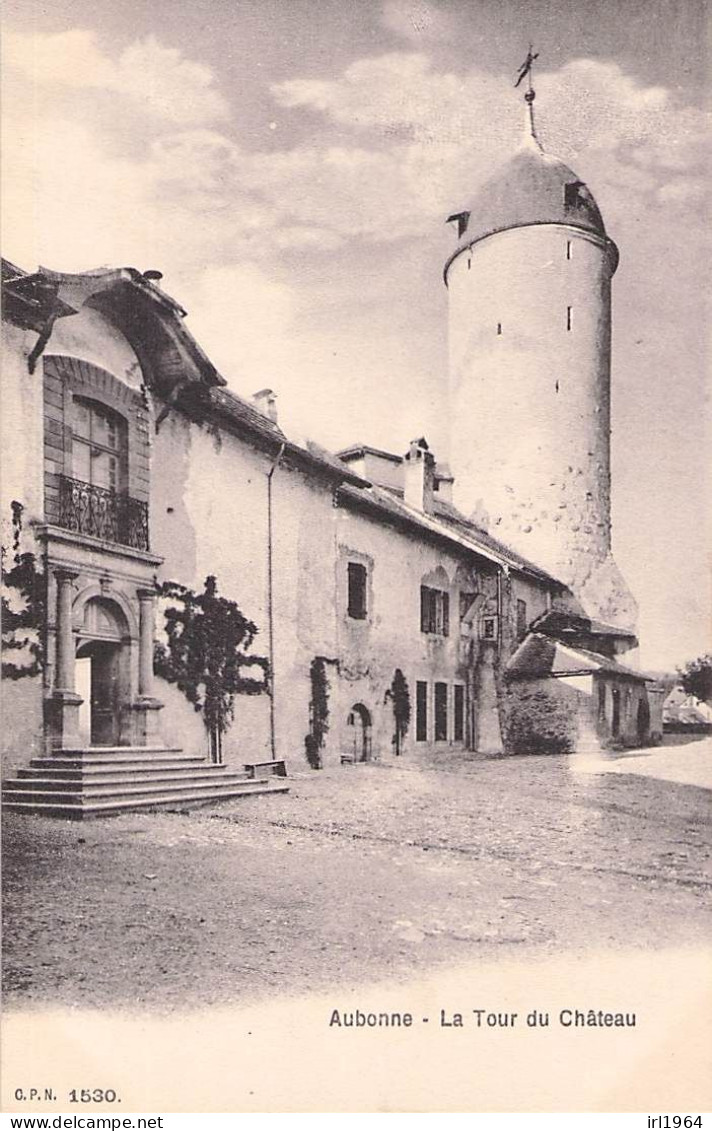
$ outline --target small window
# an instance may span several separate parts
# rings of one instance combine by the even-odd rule
[[[448,711],[447,694],[448,688],[446,683],[437,681],[434,685],[434,701],[435,741],[447,742],[448,732]]]
[[[572,331],[572,307],[568,305],[567,309],[566,324],[567,331]]]
[[[528,622],[527,619],[527,603],[523,600],[518,598],[516,606],[516,625],[517,641],[523,640],[527,633]]]
[[[449,594],[445,591],[421,585],[421,632],[425,633],[445,636],[449,636]]]
[[[566,256],[567,260],[572,260],[572,241],[567,239],[566,250]]]
[[[459,605],[460,621],[463,622],[471,611],[477,596],[477,594],[472,592],[467,592],[461,591],[459,595]]]
[[[421,742],[427,741],[427,683],[419,680],[416,684],[416,741]]]
[[[497,326],[497,335],[500,336],[502,335],[502,323],[498,321]]]
[[[464,687],[461,685],[454,685],[454,730],[453,737],[455,742],[462,742],[464,738]]]
[[[480,635],[483,640],[494,641],[497,639],[497,616],[486,616],[482,618],[480,631]]]
[[[600,683],[598,687],[598,717],[600,722],[604,722],[606,717],[606,689],[605,684]]]
[[[368,575],[366,567],[362,563],[349,562],[347,567],[348,579],[348,614],[350,618],[364,620],[367,615],[367,587]]]
[[[621,696],[620,689],[615,687],[611,689],[612,697],[612,718],[611,729],[612,737],[618,738],[620,734],[621,716]]]
[[[579,181],[564,184],[564,203],[566,208],[574,208],[578,206],[581,198],[580,191],[583,186],[583,182]]]

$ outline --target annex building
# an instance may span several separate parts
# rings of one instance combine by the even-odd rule
[[[447,463],[419,436],[405,452],[385,452],[360,441],[338,455],[292,442],[279,426],[274,393],[261,389],[250,401],[235,394],[188,331],[181,306],[160,287],[160,273],[119,267],[75,274],[3,264],[2,480],[4,743],[4,803],[12,808],[76,817],[285,788],[287,770],[469,750],[488,755],[595,750],[654,742],[661,732],[659,696],[628,658],[636,647],[635,606],[610,552],[610,287],[619,257],[590,191],[567,166],[543,152],[535,133],[531,90],[525,144],[462,211],[452,214],[457,236],[445,270],[450,312],[450,371],[442,386],[452,426]]]

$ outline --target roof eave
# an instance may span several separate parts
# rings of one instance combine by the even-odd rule
[[[441,541],[484,559],[501,568],[531,577],[550,587],[565,589],[563,582],[531,566],[516,562],[468,539],[462,538],[449,531],[431,516],[410,514],[404,509],[396,512],[386,507],[375,496],[351,492],[345,492],[336,500],[376,514],[391,525],[400,525],[423,534],[424,532]]]
[[[443,271],[443,276],[446,287],[448,286],[448,273],[451,265],[458,256],[485,240],[502,233],[530,227],[560,227],[573,230],[584,235],[604,249],[608,255],[611,271],[611,275],[615,273],[619,262],[619,253],[617,245],[610,237],[581,224],[554,220],[541,220],[515,224],[509,224],[489,230],[471,239],[460,243],[446,261]]]

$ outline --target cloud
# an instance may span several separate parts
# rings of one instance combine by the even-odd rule
[[[204,65],[187,59],[176,49],[163,46],[153,36],[131,44],[114,60],[102,51],[93,32],[81,28],[54,34],[37,34],[7,33],[4,47],[5,65],[19,72],[37,88],[103,90],[119,96],[146,113],[168,122],[194,125],[228,118],[228,103],[215,87],[212,71]]]
[[[14,68],[22,73],[34,84],[42,86],[60,86],[82,88],[111,88],[116,84],[117,66],[97,47],[95,34],[88,30],[74,29],[63,33],[43,35],[32,35],[10,32],[4,37],[4,49],[5,65]]]
[[[213,73],[208,67],[184,58],[178,50],[162,46],[152,36],[143,41],[132,44],[121,55],[118,64],[118,89],[128,91],[132,100],[150,110],[167,121],[188,125],[228,118],[229,113],[227,101],[213,86]]]
[[[191,330],[200,341],[210,342],[211,357],[234,386],[245,392],[255,391],[265,385],[279,386],[283,378],[290,373],[292,350],[289,337],[294,333],[296,298],[292,289],[253,262],[209,266],[202,272],[194,286],[188,322]]]
[[[504,78],[476,71],[464,76],[435,71],[428,57],[421,53],[394,52],[389,54],[355,61],[336,81],[289,80],[273,86],[274,97],[285,107],[317,110],[340,124],[387,138],[402,136],[409,140],[426,143],[456,141],[466,143],[476,138],[499,136],[516,111],[516,103],[508,97],[511,84]],[[501,113],[495,116],[491,112],[491,106],[497,106]]]
[[[381,21],[384,27],[409,42],[422,44],[427,41],[450,41],[456,37],[459,29],[457,20],[455,16],[422,0],[386,0],[383,9]]]
[[[369,224],[359,228],[385,238],[395,230],[395,201],[401,218],[400,234],[407,237],[433,207],[440,211],[470,200],[486,176],[518,145],[524,123],[523,107],[508,78],[473,70],[463,76],[435,70],[426,54],[398,52],[357,61],[333,81],[289,80],[274,87],[275,98],[284,106],[318,113],[358,136],[358,152],[387,153],[382,172],[392,192],[374,193],[373,179],[364,199],[378,204],[377,211],[394,223],[378,224],[371,213]],[[537,79],[537,123],[546,149],[572,163],[592,183],[612,187],[612,207],[631,204],[622,194],[634,187],[658,204],[674,199],[681,203],[685,195],[680,187],[660,192],[670,181],[702,164],[709,137],[709,122],[697,108],[681,105],[665,87],[643,85],[614,62],[576,58],[555,72],[542,72]]]
[[[166,270],[227,261],[263,261],[286,251],[333,252],[349,242],[390,243],[434,234],[449,211],[468,204],[487,175],[518,145],[525,115],[508,77],[475,70],[460,74],[436,68],[424,52],[399,51],[358,60],[330,80],[290,79],[273,87],[274,100],[293,111],[316,116],[336,130],[310,131],[310,143],[262,152],[242,149],[217,124],[227,116],[227,104],[209,69],[151,38],[131,44],[112,59],[91,31],[77,29],[54,35],[8,35],[7,48],[18,108],[7,113],[10,129],[4,164],[11,185],[5,207],[7,231],[31,229],[41,258],[84,267],[100,262],[152,259]],[[660,87],[641,84],[613,63],[582,58],[538,76],[537,112],[546,148],[566,158],[602,194],[605,211],[630,208],[631,192],[638,207],[692,208],[701,188],[702,116]],[[438,14],[420,3],[387,3],[383,19],[430,26]]]
[[[89,127],[56,115],[6,128],[3,167],[3,208],[4,246],[21,265],[31,267],[40,262],[59,269],[84,269],[100,263],[129,263],[134,255],[140,264],[154,243],[146,207],[148,184],[143,170],[130,160],[108,155]]]

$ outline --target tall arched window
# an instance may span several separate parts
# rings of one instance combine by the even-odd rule
[[[446,572],[441,566],[423,577],[420,590],[420,612],[421,632],[428,634],[443,636],[449,636],[449,580]]]
[[[74,479],[116,493],[124,493],[127,488],[127,429],[125,419],[105,405],[87,398],[75,396],[73,400],[72,425],[72,475]]]
[[[45,515],[47,523],[76,533],[141,550],[149,550],[148,508],[150,485],[149,412],[141,392],[107,371],[77,357],[47,356],[44,361],[44,457]]]
[[[97,400],[74,395],[71,406],[71,475],[60,476],[60,525],[78,533],[141,549],[148,549],[147,504],[128,496],[128,423],[122,415]]]

